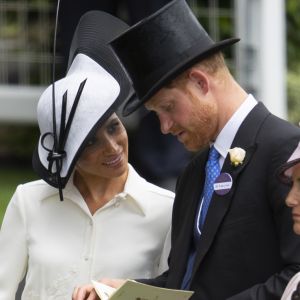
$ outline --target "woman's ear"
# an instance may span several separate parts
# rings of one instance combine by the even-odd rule
[[[195,83],[196,83],[199,88],[201,89],[202,93],[206,94],[208,92],[209,88],[209,80],[206,74],[202,71],[198,69],[191,69],[188,74],[189,79]]]

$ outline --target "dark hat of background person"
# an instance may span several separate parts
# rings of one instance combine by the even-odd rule
[[[108,35],[113,35],[129,27],[124,22],[111,15],[99,11],[85,14],[81,19],[77,27],[73,40],[79,39],[80,46],[71,48],[70,57],[70,65],[66,76],[62,79],[55,82],[46,89],[39,99],[37,113],[40,135],[39,141],[33,156],[33,167],[37,174],[49,184],[59,189],[61,201],[63,197],[62,191],[69,179],[76,163],[87,143],[94,135],[99,127],[108,119],[129,96],[132,90],[130,82],[111,49],[106,42]],[[96,35],[100,43],[95,42]],[[91,15],[91,22],[86,19]],[[55,89],[55,97],[52,96]],[[54,98],[55,105],[52,104]],[[95,21],[97,16],[99,20]]]
[[[110,44],[117,55],[132,81],[136,94],[124,104],[123,115],[127,116],[143,104],[161,88],[174,79],[181,73],[196,63],[221,50],[239,41],[239,38],[232,38],[217,42],[213,41],[201,25],[189,7],[185,0],[176,0],[169,3],[153,14],[145,18],[136,24],[119,36],[111,41]]]
[[[296,164],[300,163],[300,141],[299,143],[292,154],[289,158],[286,163],[285,163],[278,169],[277,174],[278,177],[281,182],[285,184],[291,185],[292,183],[292,176],[293,168]]]

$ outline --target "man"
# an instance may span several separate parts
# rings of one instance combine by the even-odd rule
[[[279,299],[289,279],[300,270],[300,239],[293,234],[290,212],[283,201],[289,189],[276,180],[275,171],[290,155],[300,136],[300,129],[276,117],[239,86],[228,70],[220,51],[238,41],[238,39],[230,39],[214,43],[199,23],[184,0],[176,0],[134,26],[110,43],[132,80],[136,95],[124,105],[124,115],[128,115],[144,104],[146,108],[156,113],[160,121],[162,133],[172,133],[190,151],[200,151],[178,179],[172,221],[172,246],[169,258],[169,270],[155,279],[141,281],[148,284],[177,289],[189,289],[195,291],[192,300],[222,300]],[[89,294],[89,288],[79,291],[77,299],[84,299],[83,294]],[[121,281],[104,281],[117,287]]]

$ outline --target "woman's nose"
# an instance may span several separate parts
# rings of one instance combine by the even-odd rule
[[[105,147],[104,147],[106,152],[109,153],[114,153],[118,151],[119,147],[119,146],[116,140],[112,137],[107,137],[105,141]]]
[[[285,201],[287,206],[292,207],[293,207],[299,204],[298,197],[299,199],[299,191],[297,191],[297,186],[296,188],[294,184],[292,188],[290,191],[287,196]]]

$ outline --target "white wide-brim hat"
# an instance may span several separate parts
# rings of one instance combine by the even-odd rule
[[[96,131],[117,108],[119,105],[118,96],[120,93],[120,87],[118,83],[109,73],[93,60],[84,54],[78,54],[75,58],[66,76],[55,83],[55,109],[57,145],[56,150],[54,146],[52,96],[52,85],[47,88],[39,99],[37,110],[38,119],[38,123],[40,130],[40,136],[38,146],[33,158],[34,168],[43,179],[53,186],[58,187],[57,168],[54,160],[60,158],[60,174],[62,187],[64,187],[72,172],[75,164],[87,141],[94,135]]]
[[[101,11],[92,11],[82,15],[74,34],[70,52],[69,69],[65,77],[51,85],[44,91],[39,100],[37,110],[38,123],[40,130],[40,138],[33,156],[33,167],[40,177],[48,183],[61,191],[68,181],[74,169],[76,163],[87,143],[95,134],[97,130],[118,108],[133,92],[130,81],[113,52],[108,45],[108,40],[128,27],[123,21],[111,15]]]

